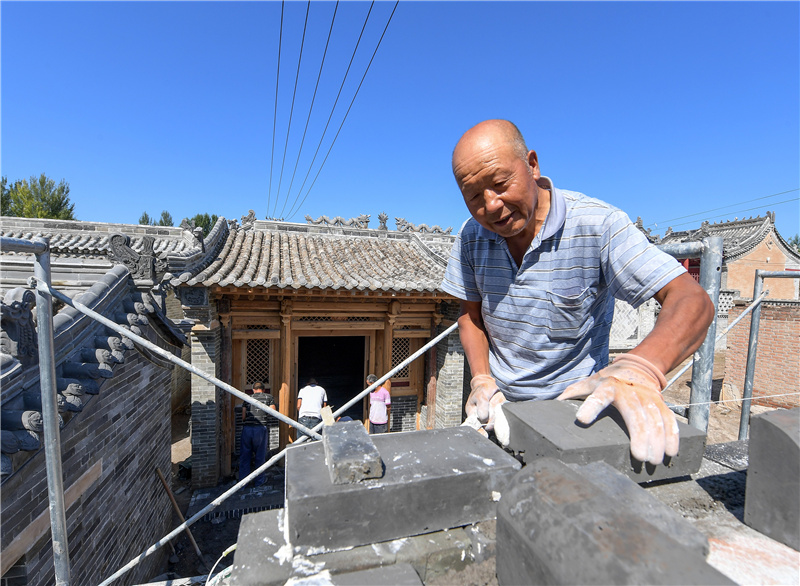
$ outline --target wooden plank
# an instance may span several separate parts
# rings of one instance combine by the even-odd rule
[[[425,338],[432,338],[431,333],[429,329],[410,329],[406,330],[394,330],[394,338],[408,338],[412,339]]]
[[[342,331],[347,330],[362,330],[367,329],[376,330],[383,329],[384,325],[383,321],[376,320],[352,322],[344,322],[328,321],[310,322],[292,321],[292,331],[309,331],[332,330]]]
[[[11,541],[6,548],[2,550],[0,569],[0,575],[4,575],[8,570],[44,536],[51,531],[49,507],[47,508]],[[69,509],[89,488],[95,482],[102,476],[102,460],[101,459],[77,479],[64,493],[65,510]]]
[[[280,339],[280,330],[274,329],[237,329],[232,331],[232,335],[233,339]]]

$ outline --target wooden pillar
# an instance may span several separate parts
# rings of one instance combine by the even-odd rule
[[[435,414],[438,364],[438,359],[437,346],[433,345],[426,353],[426,374],[425,379],[426,391],[425,402],[427,406],[427,417],[424,423],[425,429],[433,429],[435,426]],[[438,307],[432,317],[431,333],[438,334],[438,327],[442,320],[442,316]]]
[[[290,390],[291,378],[291,369],[293,357],[291,324],[292,312],[292,302],[284,299],[281,303],[280,315],[281,319],[280,356],[280,376],[279,409],[281,413],[295,419],[296,406],[291,404]],[[281,449],[288,443],[289,433],[289,426],[281,422],[280,427],[279,441]]]
[[[385,318],[384,329],[383,360],[383,374],[392,369],[392,350],[393,330],[397,317],[400,313],[400,305],[399,301],[395,300],[389,304],[389,310]],[[391,391],[391,380],[387,380],[383,385],[387,390]]]

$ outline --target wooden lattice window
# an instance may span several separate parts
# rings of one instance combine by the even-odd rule
[[[271,354],[270,352],[271,340],[267,339],[250,339],[246,341],[247,343],[247,362],[245,386],[250,389],[255,382],[263,382],[266,386],[270,385]]]
[[[394,338],[392,341],[392,370],[410,356],[410,338]],[[409,379],[409,365],[407,365],[396,373],[393,378],[405,379]]]

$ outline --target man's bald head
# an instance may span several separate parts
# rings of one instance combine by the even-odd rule
[[[453,169],[461,150],[470,150],[483,143],[488,142],[496,144],[506,144],[510,145],[514,154],[523,161],[527,161],[529,152],[522,135],[518,128],[510,121],[499,119],[493,119],[484,121],[474,126],[463,135],[455,146],[452,157]]]

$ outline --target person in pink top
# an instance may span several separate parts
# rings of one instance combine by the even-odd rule
[[[389,431],[389,420],[391,405],[391,397],[389,391],[381,386],[369,394],[370,404],[370,411],[369,415],[370,425],[370,433],[374,434],[385,433]],[[378,379],[376,375],[370,374],[366,380],[368,386],[374,384]]]

